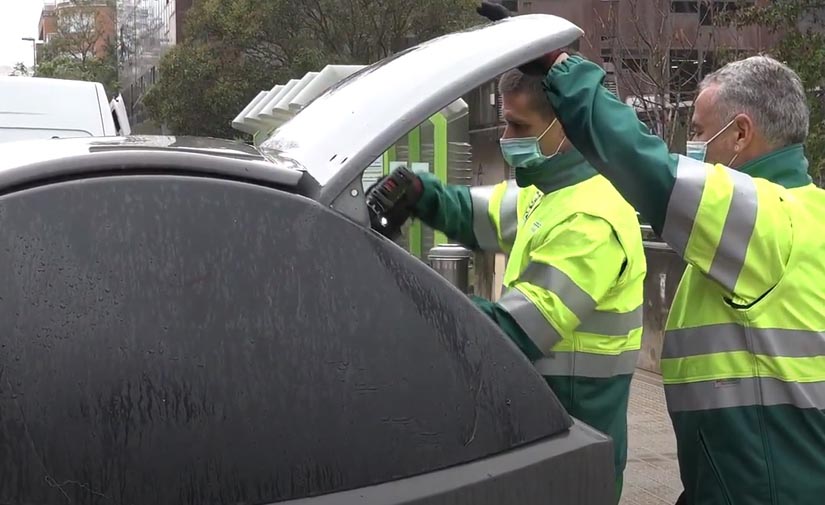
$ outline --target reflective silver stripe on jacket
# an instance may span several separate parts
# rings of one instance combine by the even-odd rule
[[[666,331],[661,359],[676,358],[739,351],[748,351],[754,354],[776,357],[802,357],[825,356],[825,332],[802,330],[746,328],[733,323],[729,323],[691,328]]]
[[[535,262],[530,262],[519,277],[519,282],[526,282],[556,294],[561,300],[581,321],[596,308],[596,303],[590,295],[576,284],[566,273],[553,266]]]
[[[709,270],[708,275],[730,291],[734,290],[745,261],[746,252],[756,223],[758,207],[758,198],[756,185],[751,177],[745,174],[725,167],[725,171],[731,179],[733,186],[732,194],[721,236]],[[700,205],[708,173],[708,164],[679,155],[676,171],[676,179],[669,201],[662,236],[681,257],[685,255],[687,246]]]
[[[546,355],[561,338],[559,334],[555,329],[545,318],[536,306],[522,293],[516,289],[510,289],[499,299],[498,304],[506,310],[541,352]]]
[[[814,408],[825,411],[825,382],[800,383],[783,381],[771,378],[744,378],[742,379],[715,380],[683,384],[665,385],[665,390],[668,408],[670,412],[696,411],[757,405],[771,406],[778,405],[790,405],[800,408]]]
[[[494,190],[494,186],[478,186],[470,188],[473,213],[473,232],[480,249],[487,251],[496,252],[501,249],[498,242],[496,228],[489,216],[489,207],[492,195]]]
[[[678,156],[678,161],[676,169],[676,180],[669,201],[662,233],[662,237],[680,256],[684,256],[695,218],[698,212],[707,177],[707,164],[684,156]]]
[[[620,313],[595,310],[583,319],[575,331],[579,332],[612,336],[627,336],[630,332],[643,326],[643,306],[641,305],[634,310],[624,313]]]
[[[518,200],[520,189],[514,181],[508,181],[506,189],[502,198],[500,209],[500,215],[499,224],[503,243],[512,246],[514,244],[518,228]]]
[[[603,355],[580,352],[557,352],[551,357],[543,358],[533,363],[537,371],[545,376],[574,376],[596,378],[604,378],[632,374],[635,370],[639,351],[627,351],[617,355]]]
[[[596,310],[596,301],[585,291],[581,288],[565,273],[554,266],[536,262],[531,262],[519,277],[519,282],[526,282],[555,294],[577,317],[581,323],[575,331],[604,335],[615,335],[625,336],[631,331],[642,326],[642,307],[626,313],[620,313]]]
[[[756,224],[758,205],[758,198],[756,185],[751,177],[743,173],[732,170],[726,170],[733,182],[733,193],[720,240],[715,253],[708,275],[732,292],[735,287],[741,271],[744,265],[746,253]]]

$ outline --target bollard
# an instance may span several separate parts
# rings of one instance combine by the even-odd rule
[[[428,254],[428,259],[431,267],[434,270],[464,293],[469,293],[469,268],[472,252],[468,249],[456,244],[443,244],[433,247]]]

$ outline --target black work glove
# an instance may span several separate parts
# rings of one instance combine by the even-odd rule
[[[405,222],[412,216],[414,207],[423,194],[423,187],[420,179],[411,171],[405,167],[399,167],[391,174],[381,179],[367,189],[366,194],[366,201],[370,216],[371,228],[392,240],[398,237]]]
[[[557,50],[530,62],[524,64],[517,68],[524,74],[542,76],[546,75],[561,51]],[[512,13],[503,5],[485,0],[481,2],[480,6],[476,9],[477,13],[493,22],[513,16]]]
[[[480,6],[476,8],[477,13],[493,22],[510,17],[513,14],[505,7],[503,5],[487,1],[482,1]]]

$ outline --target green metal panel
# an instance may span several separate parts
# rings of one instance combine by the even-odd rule
[[[422,258],[422,223],[418,220],[413,220],[409,230],[409,238],[410,252],[417,257]],[[417,127],[408,134],[408,153],[410,163],[420,162],[421,158],[420,154],[421,146],[421,129]]]
[[[383,173],[385,176],[390,174],[390,163],[396,160],[396,150],[395,146],[391,146],[383,155]]]
[[[449,183],[448,176],[449,154],[448,121],[441,112],[430,118],[429,123],[417,127],[409,132],[405,139],[404,138],[382,155],[384,175],[390,174],[390,163],[397,161],[405,161],[409,163],[426,162],[430,164],[431,170],[444,184]],[[431,247],[449,242],[442,232],[430,230],[417,220],[411,220],[405,227],[405,237],[398,240],[399,245],[408,249],[410,253],[422,259],[426,259],[426,253]],[[428,153],[425,157],[424,151],[429,149]]]
[[[391,163],[398,161],[406,161],[407,153],[407,146],[403,144],[403,139],[393,145],[382,155],[383,175],[389,175],[391,171]],[[409,230],[411,226],[410,220],[402,228],[402,234],[395,241],[399,246],[407,250],[410,250],[410,235]]]
[[[448,125],[447,120],[443,114],[439,113],[430,118],[434,128],[433,138],[434,146],[434,173],[439,180],[444,184],[448,183],[447,178],[449,153],[448,152]],[[439,231],[436,231],[434,237],[434,245],[443,244],[447,243],[447,239],[445,235]]]

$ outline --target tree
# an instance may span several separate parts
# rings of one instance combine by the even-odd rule
[[[114,26],[114,19],[106,19],[114,13],[114,0],[74,0],[73,5],[57,10],[56,32],[51,35],[49,42],[44,45],[40,54],[35,76],[101,82],[110,96],[114,96],[118,89],[117,58],[114,46],[114,42],[106,31],[106,26]]]
[[[114,0],[74,0],[71,6],[66,6],[56,11],[57,19],[56,25],[57,31],[51,35],[46,51],[56,55],[64,55],[69,56],[84,63],[99,56],[104,47],[111,44],[105,29],[105,25],[114,23],[114,19],[104,19],[114,14]]]
[[[359,0],[201,0],[188,13],[184,41],[165,54],[160,65],[160,79],[148,92],[144,102],[152,118],[179,133],[227,137],[235,134],[229,125],[232,118],[261,90],[270,88],[276,83],[303,76],[307,71],[318,70],[326,63],[371,63],[407,46],[414,38],[429,38],[447,32],[475,18],[473,0],[427,0],[420,2],[389,0],[379,2]]]
[[[767,27],[779,36],[779,42],[773,48],[762,48],[787,64],[799,74],[807,91],[811,115],[811,126],[806,148],[810,164],[809,171],[817,183],[822,186],[825,179],[825,33],[822,28],[825,21],[825,0],[775,0],[764,5],[754,5],[740,10],[723,21],[738,26],[759,25]]]
[[[479,3],[473,0],[422,0],[418,1],[400,0],[385,0],[378,2],[367,0],[307,0],[301,3],[303,15],[307,29],[320,44],[326,54],[334,55],[343,63],[367,64],[381,59],[408,47],[417,41],[425,40],[469,26],[478,19],[474,9]]]
[[[686,138],[693,100],[697,86],[702,77],[713,69],[716,59],[716,45],[711,37],[700,37],[701,27],[714,12],[713,4],[682,2],[689,11],[680,14],[694,14],[693,19],[686,23],[683,15],[678,22],[670,2],[643,0],[627,0],[623,2],[610,4],[605,17],[596,13],[604,36],[609,42],[609,50],[604,53],[610,78],[607,84],[615,84],[615,91],[634,105],[641,119],[649,125],[652,131],[664,139],[673,151],[682,152]]]
[[[247,59],[239,58],[235,52],[221,44],[176,45],[162,59],[159,70],[161,78],[147,93],[144,103],[154,120],[163,123],[175,133],[191,135],[230,138],[236,135],[229,124],[231,120],[249,100],[251,95],[264,88],[271,87],[278,74],[270,72],[270,68],[256,66]]]
[[[147,92],[144,102],[152,119],[167,126],[176,133],[222,137],[230,137],[235,134],[229,122],[259,90],[271,88],[276,83],[320,66],[321,56],[301,30],[295,2],[276,0],[205,0],[196,4],[188,14],[184,41],[167,52],[162,59],[159,68],[160,80]]]
[[[19,62],[14,65],[13,70],[9,75],[12,76],[29,76],[30,72],[26,65],[21,62]]]
[[[38,63],[35,73],[35,77],[41,77],[78,80],[102,83],[110,97],[115,96],[119,88],[117,64],[117,60],[114,51],[106,51],[105,56],[89,58],[85,60],[76,58],[69,54],[56,52],[52,53],[44,51],[44,55]]]

